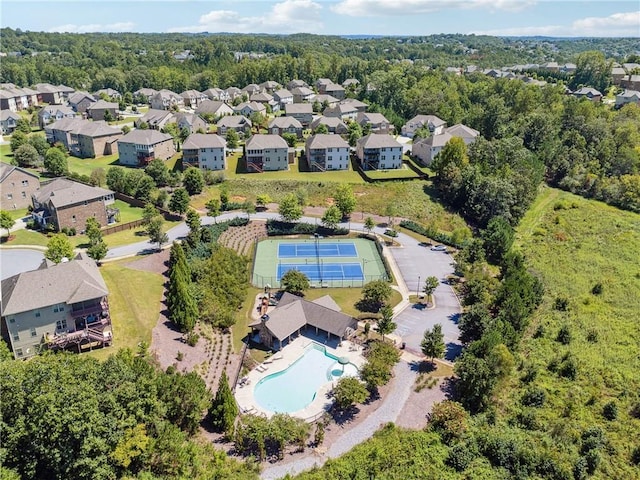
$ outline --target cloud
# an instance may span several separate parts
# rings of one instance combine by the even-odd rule
[[[110,32],[130,32],[134,31],[135,23],[131,22],[117,22],[119,23],[107,24],[87,24],[83,25],[67,24],[55,27],[48,30],[51,32],[78,33]]]
[[[482,8],[491,11],[501,10],[518,11],[533,5],[536,1],[530,0],[342,0],[330,8],[335,12],[342,15],[357,16],[377,16],[400,15],[408,16],[422,14],[451,9],[469,9]]]
[[[570,25],[555,25],[524,27],[517,27],[501,29],[478,31],[470,32],[482,35],[511,36],[551,36],[574,37],[586,36],[609,37],[634,37],[640,35],[640,11],[634,12],[616,13],[606,17],[590,17],[576,20]]]
[[[210,32],[263,33],[277,33],[318,32],[324,27],[320,17],[321,5],[311,0],[285,0],[282,2],[274,4],[270,10],[259,16],[243,16],[239,12],[231,10],[215,10],[201,16],[197,25],[191,26],[170,28],[168,32],[189,32],[194,33],[206,31]]]

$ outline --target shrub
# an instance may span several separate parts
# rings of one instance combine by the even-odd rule
[[[595,295],[599,295],[602,294],[603,290],[603,286],[602,283],[598,282],[593,287],[591,291],[591,293]]]
[[[536,367],[532,365],[528,365],[525,369],[523,374],[520,380],[524,383],[531,383],[537,376],[538,372]]]
[[[590,329],[587,333],[586,339],[591,343],[597,343],[598,341],[598,333],[596,330],[592,329]]]
[[[568,311],[569,301],[568,297],[560,296],[555,298],[554,305],[554,309],[558,310],[559,311]]]
[[[446,460],[446,464],[459,472],[465,471],[468,467],[479,454],[475,443],[461,443],[454,446],[450,451]]]
[[[635,447],[631,455],[631,463],[635,465],[640,465],[640,445]]]
[[[577,364],[573,357],[569,357],[561,364],[558,371],[561,376],[574,381],[577,376]]]
[[[618,414],[618,409],[616,403],[613,401],[611,401],[604,405],[603,410],[602,412],[605,419],[612,421],[616,419]]]
[[[601,457],[599,452],[596,448],[586,453],[584,457],[586,462],[586,468],[589,475],[593,475],[595,472],[601,460]]]
[[[563,325],[560,329],[556,338],[556,340],[564,345],[568,345],[571,341],[571,333],[569,329],[568,325]]]
[[[574,465],[573,474],[575,480],[583,480],[587,478],[587,463],[585,457],[580,456]]]
[[[433,227],[426,227],[416,222],[408,220],[404,220],[399,223],[400,226],[419,234],[427,237],[437,242],[456,247],[457,248],[462,248],[468,241],[468,239],[463,239],[461,243],[456,243],[451,235],[441,232],[440,232]]]
[[[194,347],[197,343],[200,337],[199,334],[194,331],[190,331],[186,336],[186,343],[190,346]]]
[[[544,404],[546,399],[546,395],[545,391],[541,388],[537,387],[530,387],[525,393],[522,398],[521,402],[524,406],[537,407],[542,407]]]

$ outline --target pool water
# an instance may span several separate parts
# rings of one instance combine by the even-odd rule
[[[254,392],[254,397],[260,407],[267,411],[279,413],[291,413],[304,409],[314,400],[318,391],[324,384],[335,381],[344,376],[355,376],[358,372],[354,364],[341,365],[336,357],[326,352],[323,346],[316,344],[312,344],[299,359],[283,371],[272,374],[262,379],[256,386]]]

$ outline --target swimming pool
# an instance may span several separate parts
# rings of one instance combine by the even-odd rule
[[[313,343],[305,350],[303,355],[285,370],[269,375],[258,382],[254,390],[254,398],[261,408],[276,413],[292,413],[303,409],[313,402],[319,390],[323,385],[336,380],[344,376],[356,376],[358,371],[355,365],[350,363],[343,366],[338,362],[338,358],[326,352],[325,347],[319,344]]]

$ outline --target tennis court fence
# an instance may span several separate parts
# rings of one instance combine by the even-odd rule
[[[361,288],[366,284],[372,281],[379,280],[390,281],[389,275],[383,274],[381,275],[365,275],[364,278],[351,279],[347,278],[339,279],[334,279],[310,280],[311,288]],[[254,273],[252,276],[252,283],[255,287],[262,288],[268,285],[272,288],[280,288],[281,285],[278,276],[265,276]]]

